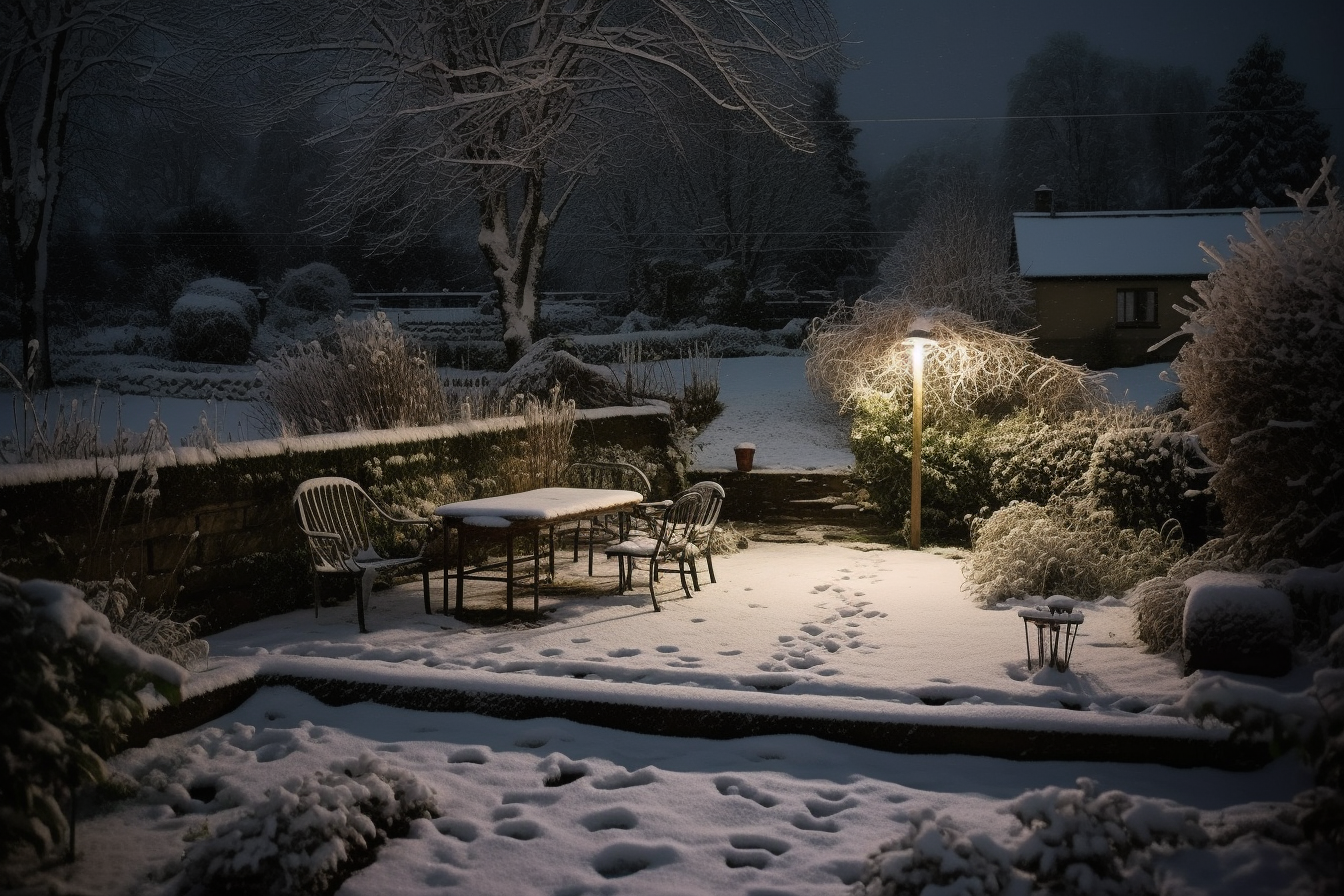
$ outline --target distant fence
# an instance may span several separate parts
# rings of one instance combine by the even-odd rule
[[[475,308],[495,295],[495,291],[467,291],[461,292],[442,291],[438,292],[355,292],[354,310],[372,311],[380,309]],[[546,291],[541,294],[543,304],[547,302],[570,302],[589,301],[601,304],[607,304],[626,294],[620,292],[570,291]]]

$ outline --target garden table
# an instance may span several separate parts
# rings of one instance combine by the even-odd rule
[[[460,616],[463,608],[464,580],[505,582],[507,615],[512,616],[515,584],[532,578],[535,613],[539,612],[540,532],[563,523],[609,513],[625,514],[644,500],[639,492],[617,489],[570,488],[541,488],[501,496],[457,502],[438,507],[433,513],[443,518],[445,526],[445,583],[449,562],[446,529],[451,527],[457,531],[456,595],[454,615]],[[501,562],[488,560],[471,568],[466,566],[467,542],[471,539],[504,538],[506,558]],[[521,536],[531,536],[530,554],[515,555],[515,540]],[[515,567],[531,562],[531,571],[519,573]],[[447,615],[447,591],[445,586],[444,611]]]

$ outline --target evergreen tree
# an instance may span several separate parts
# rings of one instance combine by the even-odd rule
[[[1208,123],[1208,139],[1201,159],[1185,173],[1194,194],[1192,208],[1276,207],[1287,203],[1285,188],[1309,182],[1328,152],[1329,132],[1318,120],[1316,111],[1305,104],[1305,86],[1283,73],[1284,50],[1273,48],[1263,34],[1230,71]]]
[[[814,132],[819,154],[829,176],[832,201],[836,206],[827,223],[816,236],[818,247],[826,247],[815,265],[820,287],[833,288],[838,277],[851,276],[865,278],[871,275],[875,266],[873,227],[868,181],[854,159],[855,139],[859,130],[838,110],[838,94],[835,81],[827,80],[817,86]]]

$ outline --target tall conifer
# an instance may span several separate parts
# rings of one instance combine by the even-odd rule
[[[1231,70],[1208,120],[1208,139],[1201,159],[1185,173],[1194,197],[1191,208],[1275,207],[1289,204],[1284,189],[1310,183],[1328,151],[1329,130],[1319,122],[1316,111],[1305,104],[1305,86],[1284,74],[1284,50],[1273,48],[1263,34]]]

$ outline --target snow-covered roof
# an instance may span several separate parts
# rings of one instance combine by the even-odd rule
[[[1226,256],[1229,238],[1246,239],[1245,221],[1241,209],[1140,211],[1049,213],[1015,213],[1014,223],[1020,269],[1026,278],[1074,277],[1205,276],[1212,271],[1212,262],[1199,246],[1203,241]],[[1259,214],[1266,229],[1301,217],[1297,208],[1262,209]]]

